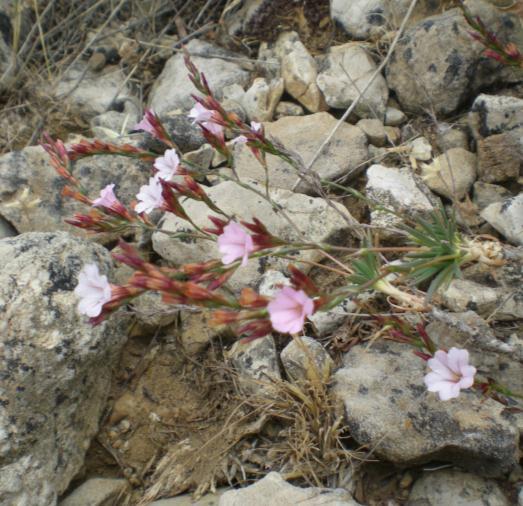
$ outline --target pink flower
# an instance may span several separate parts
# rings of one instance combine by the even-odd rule
[[[153,135],[155,134],[155,127],[151,122],[149,118],[154,117],[154,112],[151,110],[146,110],[146,111],[141,121],[134,126],[132,130],[141,130]]]
[[[477,370],[472,366],[468,365],[469,358],[469,354],[467,350],[453,347],[447,352],[440,350],[436,351],[434,358],[428,359],[428,364],[432,371],[425,376],[424,381],[429,392],[438,392],[440,400],[447,400],[458,397],[461,389],[466,389],[471,387],[474,382],[474,376]]]
[[[212,121],[207,121],[200,124],[204,127],[212,134],[217,137],[223,138],[224,136],[224,127],[221,125]]]
[[[96,317],[101,313],[103,305],[111,299],[111,288],[106,275],[100,275],[98,268],[96,264],[87,264],[80,273],[78,279],[78,284],[74,291],[75,295],[81,299],[78,305],[78,310],[80,314],[84,314],[90,317]]]
[[[305,318],[313,314],[314,310],[314,303],[312,299],[308,297],[304,291],[300,290],[296,290],[290,287],[284,287],[279,291],[274,299],[267,306],[272,326],[278,332],[294,334],[302,330],[305,322]]]
[[[145,212],[147,215],[155,209],[162,207],[164,200],[162,194],[162,186],[158,177],[149,178],[149,184],[141,186],[139,193],[137,194],[137,198],[140,202],[135,207],[135,211],[139,213]]]
[[[175,150],[176,149],[169,149],[165,151],[164,156],[156,158],[154,163],[154,167],[158,170],[157,176],[161,179],[167,181],[169,180],[177,173],[180,160]]]
[[[93,207],[102,206],[110,209],[116,205],[119,205],[120,203],[116,196],[115,197],[114,190],[115,184],[110,184],[100,191],[100,197],[94,200],[92,204]]]
[[[200,123],[210,121],[213,117],[213,111],[206,108],[201,104],[198,101],[190,111],[188,117],[192,119],[193,123]]]
[[[251,122],[251,128],[254,133],[260,133],[262,130],[262,124],[258,122],[252,121]]]
[[[254,250],[254,246],[252,238],[245,230],[245,229],[235,222],[231,222],[226,226],[224,227],[221,235],[219,235],[217,241],[219,250],[222,255],[222,261],[225,266],[233,262],[238,258],[242,258],[242,267],[247,264],[249,254]]]

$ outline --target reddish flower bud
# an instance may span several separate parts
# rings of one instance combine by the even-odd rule
[[[269,302],[269,299],[259,294],[251,288],[246,287],[242,289],[239,299],[239,303],[242,307],[251,308],[259,308],[266,307]]]
[[[304,273],[293,265],[287,266],[291,276],[291,282],[297,289],[301,289],[308,295],[312,297],[317,296],[320,292],[319,288],[315,285],[313,281]]]

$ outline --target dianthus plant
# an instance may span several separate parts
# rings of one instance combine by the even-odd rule
[[[67,147],[60,141],[45,136],[42,142],[55,169],[67,182],[62,194],[83,203],[88,211],[73,216],[67,223],[94,233],[111,233],[120,236],[119,245],[112,254],[116,260],[132,268],[134,272],[125,285],[111,285],[95,264],[84,265],[75,293],[79,298],[78,310],[96,324],[133,299],[149,291],[159,292],[164,302],[178,306],[197,306],[213,310],[212,324],[230,326],[240,339],[248,341],[276,332],[296,335],[303,332],[308,318],[317,312],[328,311],[348,297],[356,299],[362,291],[369,290],[385,294],[392,305],[404,311],[426,311],[430,306],[430,299],[414,285],[431,282],[429,295],[444,282],[459,274],[462,263],[473,261],[496,261],[488,248],[460,236],[453,221],[440,209],[428,220],[405,224],[403,231],[409,245],[396,248],[377,246],[372,235],[362,233],[360,228],[355,228],[355,236],[363,241],[357,249],[305,239],[284,209],[272,200],[266,157],[270,155],[281,158],[302,178],[310,177],[297,156],[266,135],[262,124],[254,122],[247,124],[235,114],[225,110],[213,94],[205,78],[187,57],[186,62],[190,78],[198,93],[189,117],[229,167],[234,168],[234,144],[243,143],[259,162],[266,181],[263,191],[240,179],[232,168],[230,175],[196,166],[180,153],[175,140],[153,110],[146,110],[144,117],[134,128],[164,145],[163,153],[128,144],[118,145],[100,141],[82,141]],[[246,286],[238,294],[227,287],[229,279],[252,260],[270,257],[288,259],[305,250],[316,250],[332,261],[329,266],[317,262],[317,267],[336,271],[345,281],[338,289],[325,290],[315,284],[305,271],[312,263],[303,261],[303,269],[291,264],[286,267],[290,282],[269,298]],[[149,182],[140,188],[132,205],[126,207],[118,197],[118,189],[114,183],[100,189],[99,197],[92,198],[74,175],[72,164],[80,158],[101,154],[131,157],[151,165]],[[456,397],[460,390],[473,386],[475,369],[468,364],[468,351],[453,348],[437,351],[426,335],[423,339],[405,338],[405,333],[391,332],[388,337],[413,345],[432,370],[425,378],[428,390],[438,392],[441,399]],[[168,234],[181,239],[215,241],[221,257],[201,262],[164,266],[145,261],[132,246],[120,238],[140,230]],[[205,183],[210,175],[233,181],[268,201],[273,209],[292,224],[296,237],[280,237],[272,233],[257,216],[231,216],[208,196]],[[152,213],[171,213],[188,223],[184,231],[169,233],[158,227]],[[208,225],[197,225],[186,210],[186,203],[191,199],[208,206]],[[387,257],[391,255],[407,255],[392,265]],[[321,180],[315,179],[318,193],[324,193]]]

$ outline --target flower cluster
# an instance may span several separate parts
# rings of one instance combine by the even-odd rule
[[[206,183],[210,170],[198,167],[183,155],[157,115],[151,110],[146,110],[142,119],[132,129],[154,137],[166,147],[161,153],[128,144],[119,145],[98,141],[83,141],[66,148],[62,142],[45,137],[43,144],[57,173],[68,182],[62,193],[89,208],[85,214],[78,213],[67,222],[92,232],[116,233],[120,236],[141,229],[151,232],[159,230],[149,215],[155,211],[171,213],[190,224],[190,231],[176,233],[176,238],[215,241],[220,257],[203,262],[166,267],[144,261],[132,247],[121,240],[113,255],[116,260],[129,266],[135,271],[123,286],[112,285],[95,264],[86,264],[80,273],[75,293],[79,300],[78,311],[96,324],[134,298],[148,291],[159,292],[164,302],[176,305],[205,307],[213,310],[212,324],[230,326],[241,339],[252,340],[274,332],[296,335],[303,332],[310,317],[318,311],[327,311],[348,297],[365,290],[374,290],[389,297],[401,310],[426,311],[426,299],[413,291],[407,292],[386,277],[394,268],[382,264],[382,254],[395,248],[375,247],[371,237],[365,239],[360,249],[285,239],[272,234],[258,218],[240,219],[225,212],[206,193]],[[235,113],[226,112],[215,98],[203,74],[187,59],[189,76],[200,95],[194,96],[195,104],[187,116],[200,128],[207,141],[232,165],[233,145],[245,144],[266,170],[266,154],[280,157],[300,173],[301,168],[294,155],[267,137],[261,122],[244,123]],[[299,251],[318,249],[336,263],[341,263],[329,254],[336,252],[349,252],[355,257],[349,266],[336,271],[344,276],[346,285],[326,293],[318,288],[306,272],[291,265],[287,267],[291,286],[281,286],[271,298],[261,295],[251,288],[245,288],[236,297],[225,285],[238,269],[251,269],[253,261],[273,257],[287,259]],[[397,250],[407,254],[397,269],[419,284],[433,278],[439,282],[459,271],[459,266],[471,256],[464,248],[453,222],[443,214],[435,213],[432,221],[423,221],[420,228],[404,227],[412,246]],[[476,370],[469,362],[469,352],[463,349],[437,350],[421,326],[415,334],[401,325],[391,325],[389,337],[415,348],[415,352],[432,370],[424,377],[427,389],[438,394],[441,401],[456,398],[461,390],[473,387]],[[118,188],[113,182],[100,189],[99,197],[92,199],[74,174],[74,160],[100,154],[132,157],[150,165],[150,176],[147,184],[142,185],[131,202],[125,203],[118,198]],[[188,199],[204,203],[209,212],[209,228],[195,223],[183,207]],[[500,387],[490,383],[474,385],[488,392]],[[431,283],[428,290],[429,295],[438,287]],[[267,199],[271,202],[267,183]]]

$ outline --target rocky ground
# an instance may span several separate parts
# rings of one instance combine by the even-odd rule
[[[99,326],[92,327],[76,310],[75,288],[81,266],[94,261],[114,283],[123,283],[131,271],[111,259],[114,236],[91,240],[63,221],[80,207],[60,197],[63,185],[37,141],[44,130],[72,142],[88,137],[156,149],[148,134],[130,132],[147,105],[162,118],[186,158],[221,175],[230,170],[186,116],[194,103],[181,48],[183,43],[224,107],[248,121],[263,122],[266,134],[297,154],[323,180],[352,187],[397,211],[394,216],[333,192],[325,198],[276,157],[267,157],[272,196],[310,240],[357,245],[354,221],[378,227],[383,245],[396,245],[401,217],[425,216],[440,204],[455,212],[464,234],[496,238],[504,258],[501,266],[472,265],[436,295],[432,308],[416,317],[439,348],[467,347],[476,368],[515,392],[523,395],[523,71],[487,57],[455,1],[420,0],[406,19],[411,0],[373,0],[184,2],[89,2],[68,12],[66,2],[27,2],[5,1],[0,3],[0,88],[2,95],[0,189],[0,504],[10,506],[186,505],[196,496],[199,505],[491,505],[523,504],[520,434],[523,429],[521,402],[504,405],[471,389],[446,403],[427,392],[422,380],[426,366],[407,346],[381,339],[376,316],[391,312],[391,306],[379,295],[348,299],[328,313],[314,315],[300,340],[272,334],[245,344],[210,327],[206,310],[173,309],[154,294],[143,296]],[[123,202],[129,205],[149,176],[148,165],[131,158],[94,156],[74,163],[74,174],[93,196],[108,183],[116,183]],[[231,215],[260,217],[275,235],[289,235],[289,223],[266,202],[234,183],[208,177],[208,195]],[[216,256],[216,248],[154,232],[129,238],[153,263],[205,261]],[[522,0],[467,0],[463,3],[502,40],[523,47]],[[249,284],[266,296],[288,281],[282,260],[253,260],[230,281],[231,291]],[[246,145],[235,144],[235,170],[241,179],[262,189],[266,178]],[[207,208],[192,200],[185,206],[197,226],[206,224]],[[320,286],[335,286],[340,277],[314,268],[309,273]],[[160,223],[163,232],[182,231],[187,224],[171,214]],[[299,260],[321,262],[320,255],[305,251]],[[338,128],[338,121],[349,107],[352,111]]]

